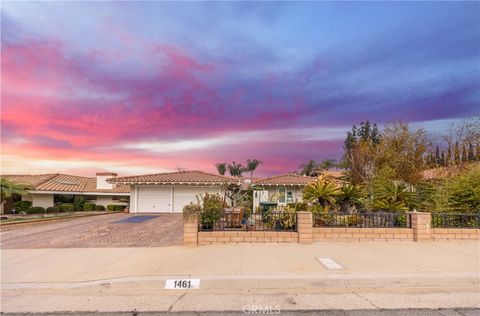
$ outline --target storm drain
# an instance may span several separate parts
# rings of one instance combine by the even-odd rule
[[[342,265],[333,260],[332,258],[328,257],[321,257],[316,259],[326,268],[330,270],[337,270],[346,269]]]

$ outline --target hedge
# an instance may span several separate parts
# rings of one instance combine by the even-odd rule
[[[27,212],[32,205],[32,202],[30,201],[18,201],[13,204],[13,208],[15,209],[17,213],[20,212]]]
[[[96,207],[96,205],[92,203],[88,203],[88,202],[83,205],[83,210],[86,211],[91,211],[95,209]]]
[[[58,212],[60,211],[59,207],[48,207],[46,210],[47,213]]]
[[[105,211],[106,209],[104,205],[95,205],[95,208],[93,208],[97,211]]]
[[[43,207],[31,207],[26,211],[28,215],[29,214],[32,214],[45,213],[45,208]]]
[[[73,212],[74,210],[74,205],[69,203],[64,203],[59,205],[59,210],[62,212]]]
[[[109,211],[123,211],[125,207],[124,205],[107,205],[108,212]]]

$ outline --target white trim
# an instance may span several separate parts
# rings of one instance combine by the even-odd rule
[[[170,205],[170,213],[173,213],[174,211],[174,185],[171,186]]]
[[[100,195],[105,196],[103,195],[110,196],[116,195],[125,196],[130,196],[130,193],[113,193],[93,192],[86,192],[66,191],[52,191],[28,190],[27,192],[31,194],[60,194],[79,195]]]
[[[139,186],[135,187],[135,212],[136,214],[138,211],[138,187]]]

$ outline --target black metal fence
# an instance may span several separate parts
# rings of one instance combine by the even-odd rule
[[[444,213],[431,213],[432,223],[432,228],[480,228],[480,214],[466,214]]]
[[[411,219],[410,214],[402,213],[387,213],[381,212],[359,213],[334,213],[331,212],[327,213],[313,213],[313,227],[354,227],[373,228],[377,227],[379,228],[386,227],[411,228]]]
[[[199,231],[296,231],[296,212],[289,212],[269,211],[261,213],[250,213],[239,211],[221,211],[216,214],[208,213],[201,213],[199,224]]]

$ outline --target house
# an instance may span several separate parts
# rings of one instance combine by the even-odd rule
[[[129,211],[133,213],[142,212],[177,213],[181,213],[184,206],[190,203],[197,203],[197,196],[207,192],[211,194],[217,193],[223,195],[228,184],[240,184],[239,180],[224,176],[198,171],[179,171],[177,172],[164,173],[110,178],[106,181],[120,185],[128,185],[130,188],[130,206]]]
[[[254,190],[254,196],[253,198],[254,210],[259,206],[261,202],[273,201],[278,203],[278,205],[285,205],[289,203],[300,202],[302,201],[302,190],[309,182],[315,181],[316,177],[305,176],[301,175],[288,173],[260,179],[253,180]]]
[[[82,196],[88,201],[95,204],[105,206],[112,204],[127,205],[130,194],[130,188],[125,185],[116,185],[106,181],[109,178],[116,177],[118,174],[106,172],[104,173],[97,173],[95,177],[86,177],[63,174],[17,175],[2,175],[1,177],[6,179],[14,183],[25,185],[31,187],[27,194],[14,198],[33,202],[31,206],[37,206],[47,208],[55,205],[56,202],[68,200],[72,200],[76,196]],[[11,210],[13,201],[11,200],[5,204],[5,210]]]

